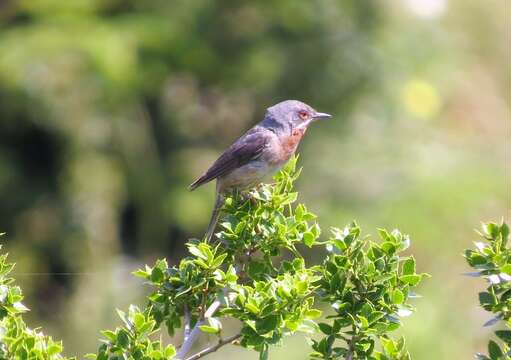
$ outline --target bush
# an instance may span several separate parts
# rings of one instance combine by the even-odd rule
[[[0,359],[10,360],[33,359],[63,360],[67,358],[61,355],[63,349],[62,344],[45,335],[37,329],[29,329],[22,319],[22,314],[28,310],[22,303],[23,297],[21,289],[17,286],[13,285],[13,279],[8,276],[14,267],[14,264],[8,262],[6,253],[0,256]]]
[[[482,308],[487,311],[491,312],[494,316],[483,325],[486,326],[492,326],[498,324],[504,325],[508,329],[502,329],[494,332],[499,341],[490,340],[488,344],[488,356],[480,353],[475,354],[477,359],[484,360],[498,360],[511,359],[511,250],[508,245],[509,235],[509,228],[507,224],[503,222],[501,224],[491,223],[483,224],[482,229],[484,230],[480,234],[482,242],[475,242],[475,250],[467,249],[465,252],[465,257],[468,263],[475,271],[466,275],[477,277],[482,277],[486,279],[488,283],[487,290],[479,293],[479,301]]]
[[[320,229],[316,217],[302,204],[294,205],[298,195],[293,190],[293,184],[300,172],[295,170],[296,158],[275,176],[275,184],[260,186],[245,194],[235,193],[227,197],[215,243],[194,239],[187,244],[190,256],[182,259],[178,266],[169,267],[165,260],[158,260],[154,266],[139,270],[134,273],[148,282],[153,289],[143,310],[131,305],[127,314],[118,311],[123,324],[114,331],[103,331],[104,340],[97,353],[87,355],[91,359],[197,359],[232,343],[258,351],[261,359],[267,359],[270,346],[280,344],[284,337],[301,331],[310,337],[311,357],[321,359],[358,359],[399,360],[410,359],[403,338],[393,339],[389,334],[401,326],[401,318],[410,315],[414,308],[408,301],[415,295],[411,290],[421,282],[425,274],[417,274],[414,257],[400,255],[410,245],[410,238],[398,231],[379,230],[380,242],[371,241],[361,235],[361,229],[354,223],[342,229],[332,228],[328,239],[320,240]],[[24,308],[21,304],[21,291],[6,278],[12,266],[8,264],[2,267],[2,303],[4,316],[2,320],[4,353],[13,355],[17,351],[35,352],[33,357],[20,355],[4,358],[64,359],[60,354],[63,346],[40,334],[36,340],[27,340],[36,333],[23,326],[18,330]],[[155,335],[163,326],[171,336],[179,329],[183,329],[183,343],[176,352],[173,345],[163,345]],[[213,334],[219,338],[216,344],[189,356],[195,342],[201,333]],[[317,265],[308,265],[301,254],[303,250],[315,247],[325,255]],[[238,319],[239,327],[230,335],[226,335],[221,323],[227,318]]]

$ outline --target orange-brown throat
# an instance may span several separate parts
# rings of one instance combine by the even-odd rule
[[[287,136],[283,139],[282,143],[283,157],[287,159],[288,158],[295,152],[297,147],[306,131],[307,127],[300,127],[298,128],[294,128],[289,136]]]

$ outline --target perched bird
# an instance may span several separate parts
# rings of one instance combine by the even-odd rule
[[[256,185],[280,169],[290,158],[295,152],[309,125],[317,119],[330,118],[329,114],[318,112],[305,103],[295,100],[286,100],[268,108],[263,120],[249,130],[228,148],[212,165],[207,171],[190,185],[189,189],[194,190],[204,184],[216,179],[216,199],[213,211],[206,235],[207,240],[211,238],[217,223],[225,194],[236,189],[242,190]]]

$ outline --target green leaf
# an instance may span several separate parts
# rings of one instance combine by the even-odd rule
[[[386,241],[390,241],[391,237],[387,230],[385,229],[378,229],[378,232],[380,239],[386,242]]]
[[[487,235],[489,235],[492,239],[496,239],[497,238],[499,233],[500,233],[500,226],[494,223],[485,223],[487,224],[483,224],[483,229]]]
[[[19,301],[16,302],[12,304],[12,308],[16,310],[16,313],[21,313],[29,311],[29,310],[24,304]]]
[[[248,268],[247,271],[249,276],[253,279],[257,279],[264,276],[266,271],[266,265],[264,262],[260,261],[253,261],[248,264]]]
[[[492,360],[499,360],[499,358],[503,356],[503,353],[497,343],[492,340],[490,340],[488,344],[488,351],[489,355]]]
[[[315,309],[310,309],[305,312],[305,316],[309,319],[315,319],[321,317],[323,311]]]
[[[164,279],[164,275],[163,271],[159,268],[158,267],[154,267],[152,270],[151,275],[151,281],[155,283],[159,283],[163,281]]]
[[[188,244],[188,249],[191,254],[202,259],[207,261],[208,260],[208,256],[204,253],[196,246],[192,244]]]
[[[358,317],[360,322],[360,325],[362,329],[367,329],[369,326],[369,321],[363,316],[359,315]]]
[[[174,346],[172,345],[168,345],[165,349],[165,350],[164,354],[166,358],[173,358],[175,356],[176,352],[176,350]]]
[[[501,267],[501,271],[509,275],[511,275],[511,264],[505,264],[505,265]]]
[[[259,334],[265,334],[276,329],[279,323],[279,316],[277,315],[271,315],[264,318],[257,320],[256,321],[256,329]]]
[[[402,291],[398,289],[394,289],[394,290],[392,293],[392,300],[393,304],[399,305],[403,303],[404,301],[404,295]]]
[[[126,327],[130,328],[131,326],[131,324],[126,317],[126,314],[122,311],[118,309],[116,309],[116,311],[118,315],[123,322],[126,326]]]
[[[209,325],[214,328],[218,329],[220,331],[222,328],[222,323],[218,319],[214,317],[211,317],[207,319]]]
[[[511,346],[511,330],[499,330],[495,331],[496,336],[500,338],[502,340],[509,346]]]
[[[509,226],[505,223],[503,222],[501,225],[501,229],[500,229],[502,236],[503,240],[506,241],[508,239],[510,231]]]
[[[408,257],[403,263],[402,270],[402,274],[405,275],[411,275],[415,274],[416,270],[415,259],[412,257]]]
[[[320,330],[324,333],[324,334],[329,335],[333,334],[333,331],[332,326],[329,325],[325,323],[319,323],[318,325]]]
[[[486,257],[472,250],[467,249],[465,252],[465,256],[470,266],[475,267],[482,265],[487,264],[488,261]]]
[[[396,247],[395,243],[388,241],[390,242],[385,242],[382,244],[381,245],[381,249],[386,253],[390,255],[394,254],[396,251]]]
[[[306,246],[310,248],[314,245],[315,241],[315,237],[313,233],[311,232],[305,232],[303,235],[303,241]]]
[[[214,258],[213,263],[212,261],[212,266],[213,268],[217,268],[221,266],[228,254],[226,253],[224,253]]]
[[[481,305],[496,305],[498,301],[494,294],[493,295],[487,292],[481,292],[477,295],[479,296],[479,301]]]
[[[139,332],[141,328],[142,328],[145,323],[145,318],[143,314],[139,313],[135,313],[133,318],[135,327]]]
[[[308,289],[308,285],[309,285],[307,281],[299,281],[297,282],[296,283],[296,290],[300,296],[306,293]]]
[[[418,284],[421,281],[422,277],[421,275],[404,275],[400,277],[400,279],[401,281],[412,286],[414,286]]]
[[[205,253],[206,259],[209,263],[210,262],[214,259],[214,255],[209,244],[202,242],[203,243],[199,243],[198,246],[199,249],[204,255]]]
[[[261,351],[260,352],[259,356],[259,360],[268,360],[269,351],[268,350],[268,345],[264,344]]]
[[[150,277],[150,273],[147,272],[147,271],[140,269],[137,270],[131,273],[135,276],[138,277],[145,279],[148,279]]]
[[[306,210],[303,204],[298,204],[295,209],[295,217],[297,221],[301,221],[303,217],[304,213],[306,213]]]
[[[101,332],[103,336],[104,336],[112,342],[116,342],[116,340],[117,336],[115,332],[108,330],[105,330],[101,331]]]
[[[207,325],[200,325],[199,327],[201,331],[205,332],[206,333],[210,333],[215,334],[219,332],[220,330],[214,327]]]
[[[297,321],[287,320],[285,322],[285,327],[294,332],[295,331],[298,329],[299,323]]]
[[[127,348],[129,346],[129,342],[130,342],[128,333],[123,329],[121,329],[118,334],[117,337],[117,344],[123,348]]]
[[[313,321],[309,319],[305,319],[299,325],[297,330],[308,334],[314,334],[318,332],[319,332],[319,328],[317,324]]]
[[[260,311],[260,309],[255,305],[251,303],[247,302],[245,305],[245,308],[251,312],[255,314],[258,314]]]
[[[52,356],[61,353],[63,350],[63,348],[61,344],[55,343],[53,343],[47,347],[47,354],[48,356]]]

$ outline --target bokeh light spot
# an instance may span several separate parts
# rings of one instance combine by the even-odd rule
[[[413,14],[419,17],[424,18],[430,19],[437,18],[441,16],[446,12],[448,5],[447,0],[405,0],[406,5]]]
[[[436,115],[439,110],[441,102],[440,96],[434,86],[425,81],[415,79],[404,84],[401,94],[401,99],[406,110],[413,115],[422,118],[430,118]]]

